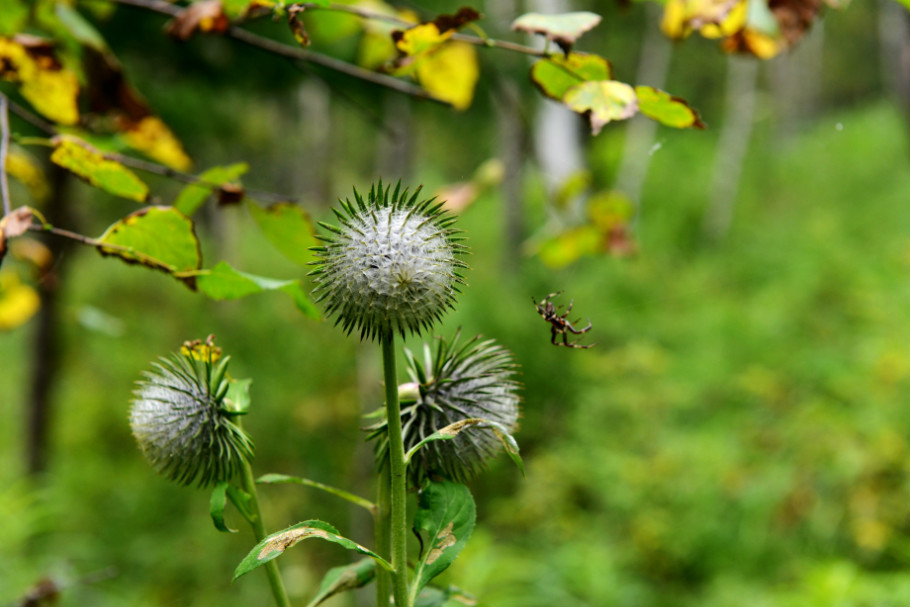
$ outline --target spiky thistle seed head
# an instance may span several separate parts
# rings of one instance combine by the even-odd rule
[[[455,217],[442,209],[442,203],[432,199],[420,199],[420,186],[412,195],[398,183],[393,190],[380,182],[370,189],[366,200],[354,189],[354,201],[340,200],[341,210],[334,210],[341,227],[319,222],[328,232],[317,237],[326,244],[315,249],[318,259],[312,263],[317,267],[309,274],[316,276],[314,294],[317,300],[324,303],[326,313],[348,333],[358,329],[362,338],[374,339],[383,335],[417,333],[432,326],[448,308],[453,308],[458,285],[465,283],[459,271],[467,266],[458,258],[465,250],[458,237],[459,230],[452,228]]]
[[[402,434],[406,452],[428,437],[446,426],[467,419],[480,418],[501,424],[510,434],[517,429],[520,412],[519,382],[515,378],[517,366],[510,351],[491,340],[482,340],[479,335],[460,345],[457,332],[451,342],[440,339],[434,352],[425,342],[423,362],[419,361],[409,350],[405,351],[411,383],[400,385]],[[489,426],[478,425],[465,427],[454,439],[429,441],[417,451],[408,469],[413,483],[418,484],[429,474],[438,474],[459,482],[465,482],[485,468],[486,461],[502,449],[501,441]],[[377,454],[381,464],[387,456],[388,444],[385,421],[373,427],[370,437],[377,440]]]
[[[230,381],[225,374],[230,357],[222,357],[210,340],[205,344],[189,341],[179,353],[158,360],[137,384],[130,412],[130,425],[143,455],[156,471],[182,485],[196,484],[202,487],[232,478],[242,465],[253,458],[253,442],[231,419],[239,414],[231,409],[227,397]]]

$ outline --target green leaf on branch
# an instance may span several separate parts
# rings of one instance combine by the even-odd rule
[[[375,577],[376,563],[371,559],[367,558],[351,564],[330,569],[323,578],[319,589],[315,597],[308,603],[306,607],[316,607],[329,598],[342,592],[363,587]]]
[[[461,484],[448,481],[437,483],[432,481],[421,491],[414,525],[415,531],[421,539],[423,552],[416,568],[410,594],[412,603],[427,583],[443,571],[453,562],[465,545],[474,527],[476,518],[475,504],[468,488]]]
[[[364,508],[371,512],[375,512],[376,508],[375,504],[366,499],[341,489],[324,484],[319,482],[304,478],[275,473],[271,473],[262,476],[256,480],[257,483],[266,484],[298,484],[315,488],[339,497]]]
[[[637,110],[637,100],[634,89],[630,85],[614,80],[584,82],[571,88],[566,92],[563,100],[571,109],[588,117],[594,135],[598,134],[604,125],[611,121],[627,119],[635,114]]]
[[[221,481],[213,489],[210,500],[210,515],[215,526],[218,531],[230,533],[236,533],[237,529],[232,529],[225,524],[224,519],[224,512],[227,502],[227,492],[230,486],[229,481]]]
[[[573,53],[566,56],[557,55],[537,61],[531,68],[531,80],[541,91],[545,95],[561,102],[568,88],[587,81],[610,80],[612,76],[611,64],[601,56]]]
[[[441,440],[450,440],[456,438],[459,433],[472,426],[479,426],[489,428],[501,442],[506,452],[524,475],[524,466],[519,454],[519,448],[517,442],[505,426],[497,422],[480,418],[468,418],[448,425],[420,441],[405,454],[405,464],[409,463],[411,459],[419,450],[423,446],[430,442]]]
[[[297,524],[269,536],[257,544],[241,562],[236,569],[233,576],[234,580],[283,554],[289,548],[306,539],[315,538],[338,544],[347,549],[352,550],[370,557],[390,572],[393,567],[384,559],[374,552],[340,535],[337,529],[325,522],[316,520],[309,520]]]
[[[314,259],[314,255],[310,248],[317,245],[313,224],[308,214],[300,207],[291,203],[278,203],[265,208],[251,201],[248,205],[252,216],[268,240],[287,258],[301,265],[306,265]]]
[[[142,209],[129,215],[110,226],[97,241],[96,247],[102,255],[118,257],[127,263],[138,264],[173,275],[195,290],[196,286],[194,274],[201,268],[201,253],[192,220],[171,207],[157,206]]]
[[[574,44],[581,35],[597,26],[601,21],[601,16],[594,13],[582,11],[559,14],[548,14],[528,13],[515,19],[511,26],[513,30],[542,35],[556,43],[567,55]]]
[[[292,298],[297,308],[307,316],[316,319],[320,318],[320,313],[318,309],[307,296],[299,280],[279,280],[254,275],[238,271],[225,262],[220,262],[214,268],[194,273],[199,290],[211,298],[216,300],[237,299],[253,294],[276,290],[284,292]]]
[[[190,184],[181,190],[173,204],[173,206],[186,215],[191,216],[197,211],[211,194],[217,189],[220,193],[225,185],[235,182],[239,177],[248,171],[249,165],[244,162],[229,165],[213,167],[198,175],[199,183]]]
[[[649,86],[635,86],[635,92],[638,102],[638,110],[644,115],[665,125],[677,128],[694,128],[703,129],[707,126],[702,122],[697,111],[689,106],[686,101],[663,91]]]
[[[148,186],[131,171],[119,162],[105,158],[101,152],[82,140],[71,136],[62,136],[54,139],[55,148],[50,158],[52,162],[78,176],[94,186],[111,194],[143,203],[148,197]]]

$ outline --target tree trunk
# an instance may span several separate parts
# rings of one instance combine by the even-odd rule
[[[54,390],[58,382],[61,353],[59,311],[59,288],[64,282],[64,273],[68,259],[69,241],[58,238],[46,241],[53,255],[55,265],[42,276],[38,288],[42,306],[37,314],[32,356],[30,393],[28,403],[25,454],[27,474],[35,475],[45,472],[49,466],[51,454],[50,436],[54,414],[53,404]],[[73,226],[69,210],[68,187],[69,179],[68,172],[52,164],[48,169],[51,191],[44,217],[53,225]]]

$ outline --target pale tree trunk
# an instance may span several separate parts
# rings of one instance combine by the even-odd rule
[[[731,56],[727,59],[728,65],[726,91],[726,103],[723,123],[716,151],[708,208],[704,217],[703,228],[705,235],[712,239],[720,239],[725,236],[732,222],[736,197],[738,192],[742,168],[751,135],[755,110],[756,88],[759,59]]]
[[[879,35],[881,54],[881,65],[883,80],[886,84],[890,93],[899,105],[910,130],[910,11],[900,5],[894,0],[880,0],[879,21]]]
[[[519,92],[516,83],[502,79],[499,84],[496,102],[496,114],[498,126],[499,151],[504,167],[502,186],[504,244],[503,262],[507,271],[516,270],[520,262],[521,248],[525,235],[523,197],[523,169],[526,157],[528,134],[526,126],[522,118]]]
[[[819,19],[791,51],[785,52],[768,62],[771,88],[779,137],[784,140],[798,133],[802,126],[813,119],[819,107],[824,38],[824,22]]]
[[[650,161],[658,124],[654,121],[639,115],[627,123],[624,149],[614,188],[629,197],[640,211],[640,198]],[[646,8],[647,16],[635,83],[662,89],[664,88],[672,54],[672,44],[661,32],[659,26],[661,11],[659,6],[649,3]]]
[[[327,204],[336,199],[333,195],[329,162],[332,156],[331,119],[330,103],[331,91],[324,82],[316,78],[306,78],[297,89],[297,104],[299,115],[297,126],[298,135],[295,139],[303,144],[292,149],[301,155],[297,162],[292,163],[291,186],[294,197],[303,200],[315,200]]]

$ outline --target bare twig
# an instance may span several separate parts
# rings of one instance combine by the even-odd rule
[[[6,165],[9,137],[8,108],[8,98],[0,92],[0,199],[2,199],[3,216],[9,215],[11,208],[7,178]]]
[[[309,2],[303,2],[293,5],[310,10],[326,10],[351,14],[370,20],[387,22],[407,28],[414,26],[414,23],[396,16],[368,10],[356,6],[333,3],[327,6],[322,6],[318,4]],[[466,42],[478,46],[502,49],[534,56],[548,56],[547,52],[543,50],[508,41],[486,38],[459,33],[454,33],[450,39]]]
[[[446,105],[451,104],[432,95],[423,89],[407,82],[385,74],[377,73],[326,55],[300,48],[289,46],[250,32],[237,26],[231,26],[225,31],[226,35],[246,44],[285,58],[312,63],[384,87],[418,98]],[[138,7],[175,17],[184,9],[161,0],[107,0],[116,3]]]

